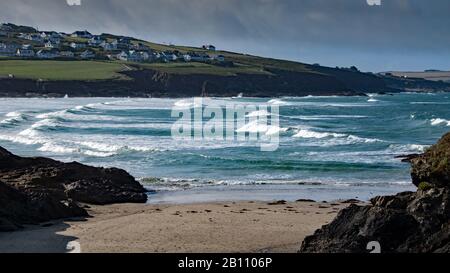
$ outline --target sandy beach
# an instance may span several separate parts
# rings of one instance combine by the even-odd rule
[[[290,203],[272,204],[265,202],[253,202],[230,202],[183,205],[156,205],[126,204],[103,206],[91,206],[88,210],[91,218],[54,222],[37,226],[28,227],[21,231],[9,233],[0,233],[0,252],[66,252],[67,243],[74,241],[79,242],[82,253],[174,253],[185,252],[192,253],[215,252],[249,252],[253,253],[270,252],[297,252],[304,238],[325,224],[329,223],[346,204],[338,203],[295,202]]]

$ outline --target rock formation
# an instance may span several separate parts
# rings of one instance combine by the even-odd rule
[[[125,171],[113,168],[109,169],[86,166],[75,162],[71,163],[65,163],[45,158],[25,158],[14,155],[0,147],[0,231],[14,230],[25,224],[35,224],[56,219],[72,217],[84,217],[88,215],[82,204],[90,204],[101,205],[130,202],[143,203],[147,200],[146,190],[130,175]]]
[[[369,242],[375,241],[381,244],[381,252],[420,253],[450,253],[450,134],[447,134],[434,146],[427,150],[424,154],[409,158],[412,166],[412,181],[418,188],[417,192],[407,192],[392,196],[377,197],[371,200],[371,204],[367,206],[352,205],[340,212],[336,219],[331,223],[316,231],[314,235],[307,237],[304,241],[300,251],[304,253],[368,253],[367,246]]]

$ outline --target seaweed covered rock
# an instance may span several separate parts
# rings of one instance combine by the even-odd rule
[[[413,183],[420,188],[415,192],[407,192],[398,194],[394,196],[380,196],[371,200],[370,205],[364,206],[353,205],[341,211],[333,222],[316,231],[314,235],[306,237],[299,252],[308,253],[366,253],[368,244],[374,241],[380,244],[382,252],[419,253],[450,253],[450,186],[449,182],[450,172],[449,162],[450,158],[450,134],[446,134],[438,143],[423,154],[411,159]]]
[[[414,185],[418,186],[422,183],[427,183],[439,187],[450,187],[450,133],[448,133],[435,145],[430,148],[423,154],[410,160],[412,166],[412,170],[411,174]]]

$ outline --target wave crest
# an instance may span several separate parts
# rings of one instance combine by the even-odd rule
[[[16,126],[20,124],[21,122],[26,121],[29,119],[29,116],[20,112],[10,112],[5,115],[6,119],[0,121],[0,125],[7,126]]]
[[[373,138],[365,138],[347,134],[340,133],[322,132],[318,132],[306,129],[301,129],[292,137],[296,138],[315,139],[325,139],[327,138],[340,140],[342,141],[337,141],[328,143],[328,145],[344,145],[348,144],[367,143],[371,143],[382,142],[384,141],[379,139]]]
[[[431,124],[432,126],[436,126],[445,124],[446,126],[450,126],[450,120],[446,120],[441,118],[436,118],[431,120]]]

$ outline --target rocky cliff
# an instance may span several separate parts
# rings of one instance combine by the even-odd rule
[[[258,97],[301,96],[313,95],[320,96],[332,95],[347,96],[362,95],[366,93],[392,93],[406,91],[433,92],[450,91],[450,84],[416,79],[404,79],[396,77],[390,77],[341,69],[316,66],[307,66],[305,70],[299,71],[269,67],[263,67],[264,73],[238,73],[230,75],[222,75],[191,72],[187,73],[170,73],[159,70],[143,69],[137,66],[130,70],[121,72],[128,80],[119,79],[84,81],[80,80],[68,80],[48,81],[14,78],[0,78],[0,97],[62,97],[66,95],[73,97],[168,97],[172,98],[201,96],[230,97],[242,93],[246,96]]]
[[[51,220],[72,217],[83,217],[88,215],[82,204],[96,204],[100,205],[129,202],[144,203],[147,199],[146,191],[135,179],[123,170],[113,168],[109,169],[91,167],[76,163],[65,163],[45,158],[24,158],[14,155],[0,147],[0,231],[14,230],[25,224],[35,224]]]
[[[368,253],[367,246],[369,242],[375,241],[380,243],[382,252],[439,253],[450,253],[450,134],[446,134],[437,144],[421,155],[414,156],[409,159],[412,165],[412,176],[413,182],[418,188],[417,192],[407,192],[392,196],[377,197],[371,200],[371,204],[367,206],[353,205],[342,211],[332,223],[323,227],[304,240],[300,252],[337,253]]]
[[[388,87],[381,78],[372,75],[358,72],[342,71],[335,69],[319,72],[303,72],[283,70],[272,68],[266,69],[269,74],[238,74],[234,75],[192,74],[181,74],[145,69],[120,72],[126,75],[129,80],[65,81],[40,81],[28,79],[0,79],[0,97],[38,97],[42,96],[55,97],[62,97],[66,95],[74,97],[173,97],[171,98],[202,96],[229,97],[242,93],[247,96],[260,97],[323,95],[359,95],[369,92],[398,92],[399,90]],[[338,71],[336,75],[328,72]]]

